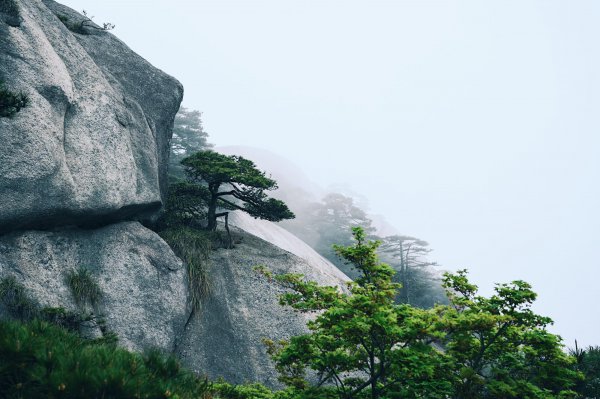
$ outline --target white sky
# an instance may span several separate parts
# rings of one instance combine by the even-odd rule
[[[370,199],[371,212],[385,215],[400,231],[429,240],[437,260],[447,269],[469,268],[473,280],[488,294],[494,283],[523,278],[540,294],[536,310],[555,319],[555,328],[571,346],[574,338],[585,344],[600,344],[600,292],[598,288],[600,235],[600,45],[600,1],[485,1],[267,0],[263,1],[199,0],[63,0],[77,10],[85,9],[99,21],[116,23],[115,34],[152,63],[179,79],[185,86],[184,106],[200,110],[212,141],[219,145],[247,145],[268,149],[294,161],[318,184],[345,183]]]

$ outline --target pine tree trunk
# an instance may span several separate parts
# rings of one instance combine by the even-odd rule
[[[207,230],[211,231],[215,231],[217,226],[216,217],[217,198],[216,192],[211,191],[211,197],[208,208],[207,221]]]

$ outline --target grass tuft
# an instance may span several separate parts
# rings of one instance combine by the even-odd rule
[[[11,317],[21,320],[28,320],[36,316],[39,311],[39,305],[26,294],[26,290],[24,286],[16,280],[14,276],[11,276],[0,279],[0,304],[4,307]]]
[[[102,294],[101,289],[90,272],[85,268],[81,267],[76,270],[68,271],[66,278],[66,282],[71,291],[76,303],[81,306],[89,303],[90,305],[95,306],[98,300],[101,298]]]
[[[211,289],[208,277],[208,273],[210,266],[210,253],[217,238],[218,233],[199,230],[187,227],[180,226],[178,227],[170,228],[159,233],[162,238],[167,242],[177,256],[181,258],[186,264],[188,276],[188,282],[190,291],[192,308],[196,310],[200,308],[202,300],[210,294]]]

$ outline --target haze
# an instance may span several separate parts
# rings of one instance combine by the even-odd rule
[[[584,344],[600,344],[600,292],[597,288],[600,217],[600,159],[600,46],[600,2],[518,1],[489,2],[473,1],[271,1],[63,0],[77,10],[86,9],[99,22],[109,21],[116,24],[115,34],[152,63],[179,79],[185,86],[184,106],[202,111],[206,130],[216,145],[246,145],[267,149],[291,160],[319,185],[342,184],[368,197],[372,213],[384,215],[399,231],[428,240],[435,251],[433,257],[447,269],[469,268],[473,280],[490,294],[493,283],[521,279],[531,282],[540,296],[535,310],[556,320],[553,331],[562,335],[571,347],[575,338]]]

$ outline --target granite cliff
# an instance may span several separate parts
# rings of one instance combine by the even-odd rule
[[[167,170],[173,121],[182,100],[183,88],[178,81],[149,64],[108,31],[103,30],[78,13],[51,0],[0,0],[0,79],[9,90],[25,94],[30,102],[12,117],[0,117],[0,243],[0,280],[16,281],[39,306],[91,313],[105,320],[105,324],[86,325],[87,334],[97,336],[109,331],[116,334],[121,345],[137,351],[153,348],[178,355],[185,364],[201,374],[225,378],[233,382],[256,381],[276,385],[275,371],[261,342],[262,338],[280,339],[305,331],[306,316],[279,307],[277,295],[282,291],[252,270],[252,266],[265,265],[277,272],[298,272],[324,284],[343,286],[347,277],[300,241],[273,224],[242,217],[233,218],[239,242],[233,250],[217,249],[210,253],[211,265],[207,272],[211,290],[199,309],[192,312],[186,266],[160,237],[149,228],[160,211],[167,188]],[[96,281],[102,295],[92,304],[80,304],[66,278],[77,270],[84,270]],[[0,317],[8,317],[7,304],[0,293]]]
[[[124,345],[136,350],[151,346],[171,351],[188,317],[185,269],[180,261],[157,235],[140,224],[151,220],[160,208],[166,185],[166,168],[173,120],[181,102],[183,89],[179,82],[151,65],[108,32],[91,27],[75,32],[69,29],[86,17],[51,0],[2,0],[13,5],[13,19],[2,13],[0,25],[0,77],[9,89],[24,93],[29,99],[28,105],[11,118],[0,118],[0,229],[0,277],[14,276],[42,306],[62,307],[72,311],[79,311],[64,281],[68,272],[85,267],[99,282],[104,295],[94,311],[106,319],[108,329],[117,334]]]

